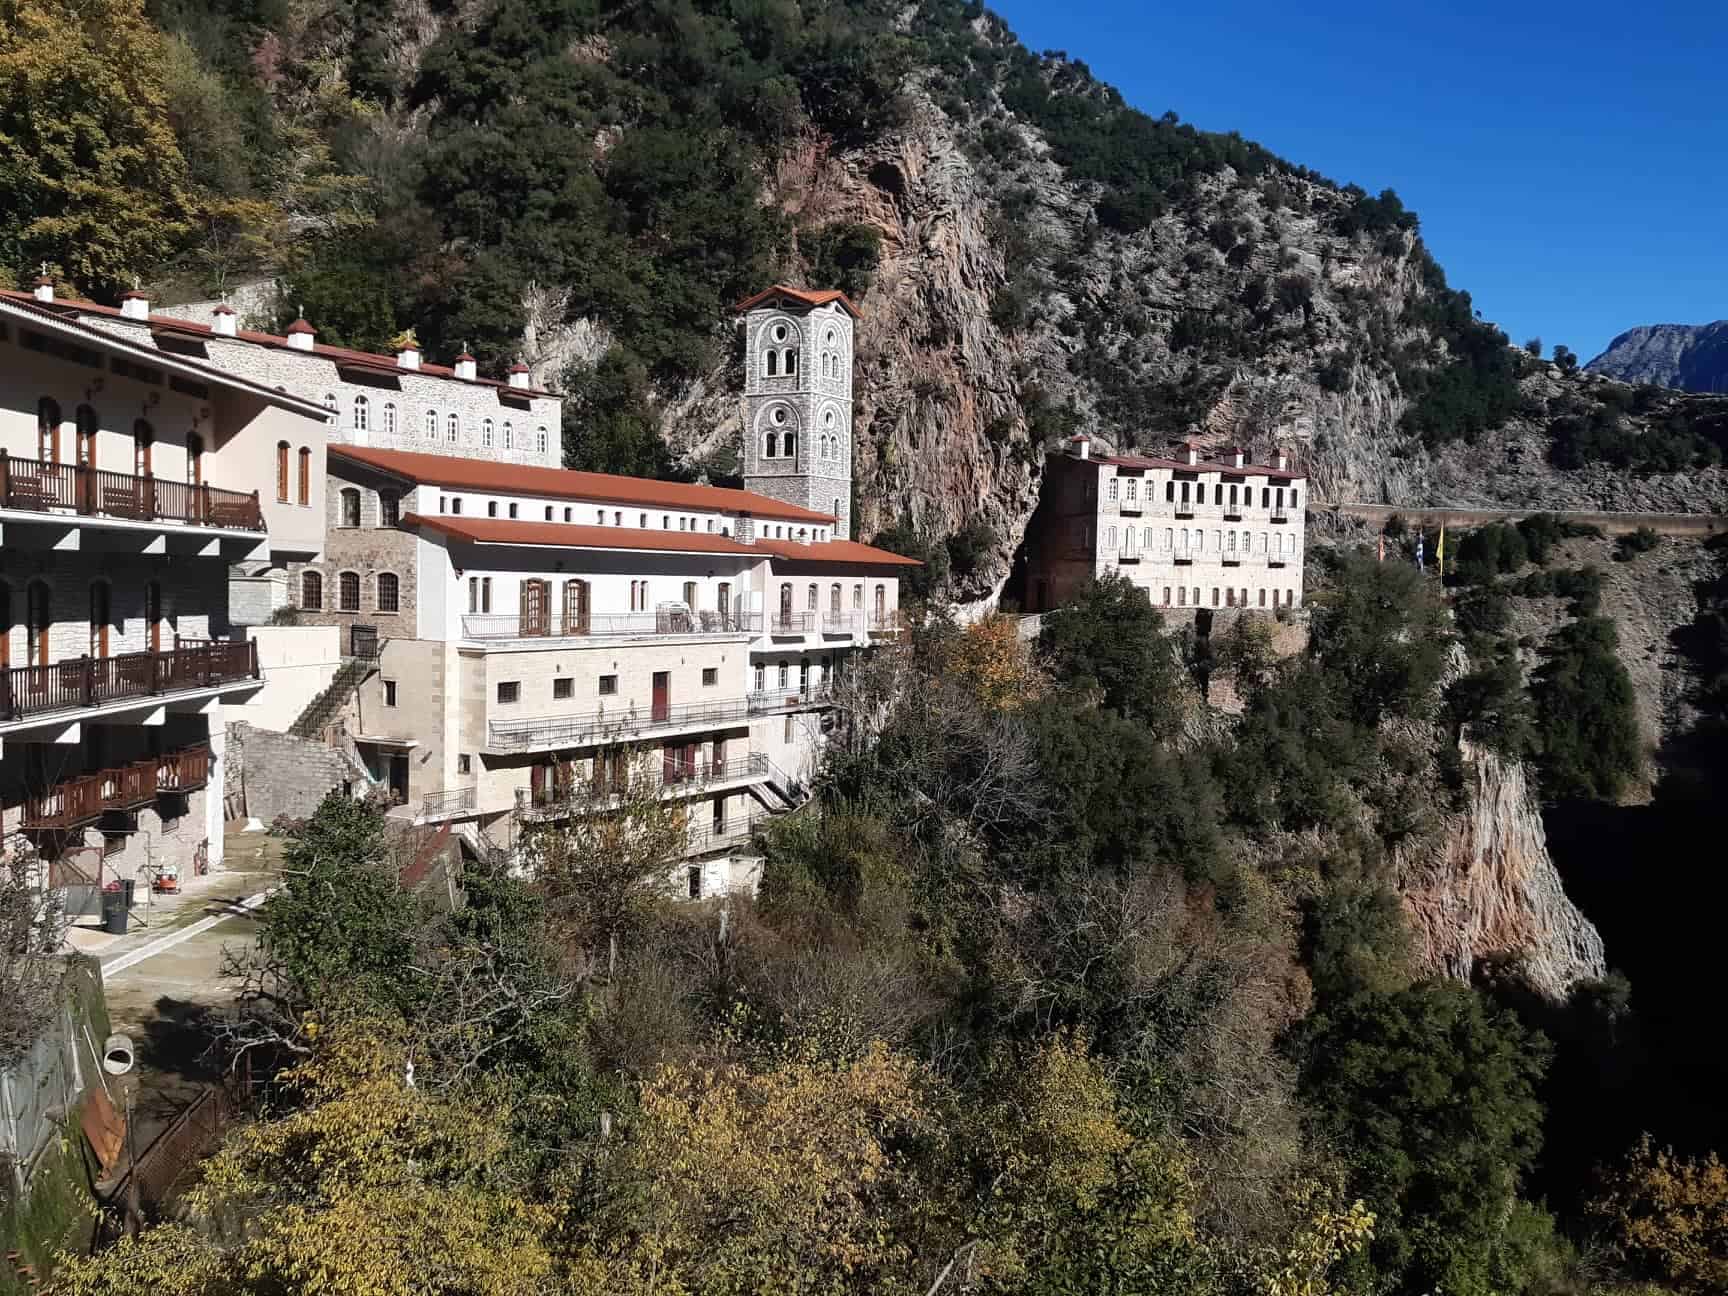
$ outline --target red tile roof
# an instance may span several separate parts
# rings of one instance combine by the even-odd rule
[[[760,304],[778,297],[787,297],[809,307],[816,307],[837,302],[856,319],[862,319],[861,311],[843,292],[836,290],[807,291],[793,288],[783,285],[776,285],[743,299],[735,305],[735,310],[741,314]]]
[[[286,336],[238,329],[234,336],[238,340],[323,357],[346,367],[360,368],[375,372],[397,374],[412,372],[427,376],[469,382],[500,389],[521,391],[528,395],[548,395],[537,389],[511,389],[506,381],[488,378],[457,379],[453,367],[422,363],[417,370],[403,370],[392,356],[315,343],[309,352],[289,347]],[[66,316],[78,314],[121,317],[120,310],[83,300],[57,297],[52,303],[37,302],[31,293],[0,289],[0,298],[31,305]],[[213,336],[212,326],[162,314],[149,314],[148,323],[153,332],[164,332],[202,338]],[[298,319],[289,329],[290,333],[313,332],[312,326]],[[213,312],[233,314],[231,309],[219,305]]]
[[[570,470],[508,464],[486,459],[472,459],[370,447],[332,445],[327,450],[332,460],[345,459],[383,470],[411,482],[445,487],[625,504],[655,508],[701,510],[832,526],[835,518],[742,490]]]
[[[1271,466],[1245,463],[1239,467],[1229,463],[1208,461],[1202,458],[1191,464],[1186,461],[1158,457],[1127,455],[1093,456],[1091,462],[1133,468],[1156,468],[1192,471],[1220,471],[1235,474],[1247,474],[1304,479],[1306,474],[1294,465],[1283,469]]]
[[[817,543],[800,543],[792,541],[758,539],[753,547],[791,561],[858,565],[923,566],[918,560],[854,541],[836,540]]]
[[[550,547],[736,555],[750,557],[762,556],[754,549],[726,535],[715,534],[497,519],[441,516],[431,517],[409,512],[402,519],[404,526],[425,529],[467,542]]]

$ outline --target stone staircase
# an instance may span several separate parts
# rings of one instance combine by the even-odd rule
[[[375,655],[347,657],[329,685],[311,701],[287,730],[293,736],[310,739],[319,737],[340,712],[348,700],[366,679],[379,670],[379,657]]]

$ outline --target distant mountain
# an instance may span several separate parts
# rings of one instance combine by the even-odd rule
[[[1587,364],[1586,369],[1632,383],[1645,383],[1699,393],[1728,393],[1728,319],[1702,325],[1661,324],[1634,328],[1615,337],[1606,350]]]

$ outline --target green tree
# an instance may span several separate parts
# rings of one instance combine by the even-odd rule
[[[1040,653],[1056,682],[1077,690],[1099,689],[1102,704],[1163,734],[1175,731],[1182,717],[1177,703],[1180,675],[1177,653],[1146,593],[1117,573],[1088,584],[1069,605],[1045,615],[1038,643]]]
[[[1538,759],[1545,795],[1555,799],[1584,798],[1615,800],[1644,765],[1644,742],[1640,733],[1635,692],[1617,652],[1618,637],[1611,619],[1587,615],[1558,629],[1544,646],[1545,663],[1534,674],[1532,690],[1541,745]]]
[[[1369,1255],[1383,1280],[1404,1291],[1442,1290],[1461,1296],[1492,1296],[1503,1261],[1508,1213],[1539,1145],[1542,1111],[1535,1094],[1549,1055],[1545,1040],[1524,1030],[1509,1013],[1491,1011],[1477,992],[1452,983],[1432,983],[1390,993],[1362,993],[1319,1013],[1302,1028],[1303,1091],[1323,1131],[1337,1140],[1350,1165],[1351,1191],[1364,1197],[1379,1219]]]
[[[564,425],[564,458],[566,466],[581,470],[653,478],[672,477],[671,456],[660,434],[660,419],[650,403],[647,369],[625,349],[616,346],[608,350],[593,369],[572,371],[565,377]]]
[[[1560,369],[1562,373],[1569,376],[1575,372],[1578,366],[1577,355],[1564,345],[1556,345],[1553,350],[1553,363]]]
[[[1361,556],[1345,557],[1336,572],[1334,585],[1319,601],[1313,616],[1311,654],[1323,667],[1358,722],[1372,727],[1385,714],[1412,716],[1425,712],[1445,661],[1445,615],[1431,586],[1413,569],[1401,563],[1379,563]]]

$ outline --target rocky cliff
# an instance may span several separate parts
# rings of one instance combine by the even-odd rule
[[[1728,393],[1728,319],[1702,325],[1663,324],[1633,328],[1615,337],[1604,352],[1587,363],[1586,369],[1626,382],[1648,384],[1694,392]]]
[[[1606,975],[1602,937],[1567,896],[1548,850],[1539,801],[1522,764],[1510,763],[1483,749],[1466,749],[1470,781],[1467,809],[1454,816],[1437,844],[1426,847],[1418,857],[1399,859],[1399,890],[1417,942],[1418,959],[1428,974],[1468,979],[1485,963],[1509,964],[1535,991],[1559,1000],[1579,981]]]

